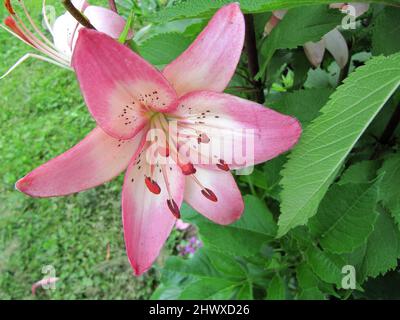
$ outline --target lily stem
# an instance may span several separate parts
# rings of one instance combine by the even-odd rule
[[[71,0],[61,0],[61,1],[63,5],[70,14],[83,26],[90,29],[95,29],[94,27],[86,17],[72,4]]]
[[[118,14],[118,10],[116,5],[115,0],[109,0],[109,8],[113,11]]]
[[[256,89],[255,96],[257,102],[261,104],[265,102],[265,98],[263,85],[260,80],[255,80],[256,75],[259,71],[259,65],[257,48],[256,41],[255,29],[254,24],[254,19],[252,14],[245,14],[245,24],[246,28],[245,35],[245,48],[247,53],[248,59],[248,66],[252,80],[254,88]]]

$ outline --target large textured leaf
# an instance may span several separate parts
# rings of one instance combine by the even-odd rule
[[[286,287],[284,279],[280,276],[279,275],[275,275],[270,282],[268,287],[267,290],[267,300],[284,300],[286,297]]]
[[[262,246],[266,243],[274,238],[276,234],[276,224],[269,210],[261,200],[253,196],[244,196],[245,207],[245,211],[240,219],[236,222],[227,226],[220,226],[204,218],[198,214],[193,214],[194,210],[185,205],[181,210],[183,215],[184,219],[188,219],[196,224],[199,228],[200,232],[200,236],[206,247],[215,250],[224,252],[236,256],[253,256],[259,254]]]
[[[338,182],[339,185],[343,185],[349,183],[366,183],[372,180],[376,177],[376,173],[379,167],[378,161],[372,160],[366,160],[354,164],[349,167],[345,171]]]
[[[341,256],[337,255],[331,254],[320,249],[315,246],[310,246],[306,252],[305,251],[305,256],[307,260],[307,264],[311,267],[312,271],[323,281],[334,284],[340,289],[342,277],[342,266],[346,265],[345,261]]]
[[[340,254],[350,252],[365,243],[369,235],[373,230],[377,216],[376,205],[378,194],[378,188],[381,181],[380,179],[371,183],[355,184],[351,183],[343,185],[333,185],[328,192],[326,196],[322,201],[317,214],[310,221],[309,225],[312,232],[319,240],[322,247],[330,252]]]
[[[162,34],[158,34],[142,42],[138,47],[138,53],[144,58],[152,64],[161,67],[169,63],[183,52],[190,44],[192,40],[179,33],[164,33]]]
[[[306,263],[301,263],[297,268],[296,272],[299,290],[298,299],[303,300],[324,300],[325,296],[319,288],[320,281],[311,269]]]
[[[282,97],[269,103],[269,108],[270,107],[282,113],[296,117],[300,121],[302,125],[303,129],[314,119],[319,115],[319,110],[325,105],[328,100],[329,96],[333,93],[333,90],[328,88],[319,89],[315,89],[299,90],[293,92],[287,93],[282,95]]]
[[[400,8],[385,7],[379,14],[375,21],[374,26],[372,30],[372,53],[375,55],[383,54],[386,55],[392,54],[400,51]]]
[[[246,13],[257,13],[281,9],[287,9],[309,5],[328,4],[334,2],[331,0],[235,0],[188,0],[179,2],[172,6],[169,6],[156,13],[152,16],[150,16],[151,21],[155,23],[164,23],[169,21],[194,17],[210,17],[217,9],[226,4],[234,2],[240,3],[241,9]],[[398,4],[398,0],[376,0],[377,3]],[[372,1],[358,0],[358,2],[370,2]]]
[[[278,236],[282,236],[294,227],[305,224],[316,212],[319,204],[329,187],[344,160],[364,131],[385,103],[400,84],[400,53],[387,57],[376,57],[367,62],[365,66],[361,67],[351,74],[332,96],[326,106],[321,109],[322,115],[313,121],[304,131],[301,140],[292,153],[282,173],[283,178],[281,182],[283,189],[281,195],[281,215],[278,223],[279,227]]]
[[[242,286],[234,282],[229,281],[224,279],[206,279],[204,278],[190,284],[183,290],[178,299],[187,300],[220,300],[235,299],[235,297],[241,290]]]
[[[400,256],[400,234],[393,220],[389,215],[382,211],[377,219],[374,230],[368,239],[367,244],[360,248],[361,253],[360,256],[361,258],[358,264],[358,269],[363,279],[367,277],[375,277],[388,271],[394,269],[397,265],[397,260]]]
[[[400,229],[400,152],[386,159],[379,171],[380,174],[384,174],[381,185],[380,192],[380,198],[383,202],[384,206],[390,210]]]
[[[307,42],[312,41],[317,42],[327,33],[339,25],[343,15],[337,10],[330,9],[325,5],[321,6],[305,7],[291,9],[269,35],[265,40],[261,49],[262,53],[263,61],[260,71],[259,76],[263,75],[268,64],[274,53],[278,49],[295,48],[302,45]]]

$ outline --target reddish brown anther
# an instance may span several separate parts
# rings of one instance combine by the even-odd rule
[[[168,199],[167,202],[168,207],[171,212],[174,216],[175,218],[180,219],[181,215],[180,214],[180,210],[176,203],[173,199]]]
[[[15,15],[15,12],[11,4],[11,0],[4,0],[4,5],[9,13],[13,15]]]
[[[23,40],[32,45],[33,46],[35,46],[24,34],[18,26],[13,17],[11,16],[5,17],[4,24],[11,30]]]
[[[218,168],[224,171],[229,171],[230,169],[229,167],[224,160],[220,159],[218,164],[217,165]]]
[[[161,190],[161,189],[157,183],[149,177],[146,177],[145,179],[145,183],[150,192],[154,193],[155,194],[160,194]]]
[[[197,172],[196,171],[196,170],[192,163],[188,163],[180,166],[181,170],[184,175],[191,175]]]
[[[213,202],[217,202],[218,200],[214,192],[207,188],[205,188],[201,190],[201,193],[208,199]]]

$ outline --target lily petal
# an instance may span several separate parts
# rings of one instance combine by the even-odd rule
[[[101,128],[115,138],[130,139],[147,124],[149,119],[149,110],[162,112],[173,111],[175,107],[176,93],[160,72],[131,50],[103,33],[87,29],[81,29],[72,59],[72,65],[76,72],[84,98],[91,113]]]
[[[292,148],[298,140],[301,133],[301,127],[297,119],[279,113],[262,105],[227,94],[218,93],[207,91],[201,91],[188,94],[180,99],[178,108],[174,115],[178,117],[178,127],[181,136],[193,134],[193,138],[185,138],[188,140],[187,147],[191,147],[190,152],[194,148],[199,153],[208,155],[208,161],[214,163],[223,160],[231,168],[240,168],[266,161]],[[195,133],[207,134],[208,143],[199,143]],[[196,158],[190,157],[193,164],[197,164],[196,153],[191,153]]]
[[[124,235],[127,253],[131,265],[134,270],[136,275],[140,275],[149,269],[154,261],[157,257],[163,245],[171,231],[177,219],[171,212],[167,204],[169,196],[163,175],[158,168],[155,169],[151,178],[154,184],[158,185],[160,190],[158,194],[152,193],[145,183],[145,176],[149,175],[150,167],[147,163],[145,153],[141,153],[130,165],[126,173],[123,187],[122,198],[122,208]],[[174,165],[166,166],[166,173],[168,176],[169,185],[171,196],[179,209],[183,199],[184,185],[184,179],[179,168]]]
[[[95,28],[97,30],[106,34],[115,39],[118,39],[120,35],[124,29],[126,23],[125,19],[113,11],[102,7],[96,6],[89,6],[84,12],[85,16],[88,18],[91,23]],[[132,38],[133,34],[131,31],[128,35],[128,39]]]
[[[244,40],[244,19],[238,4],[234,3],[223,7],[216,13],[207,26],[200,34],[192,45],[175,60],[164,69],[163,73],[174,87],[179,96],[192,91],[199,90],[210,90],[220,92],[224,90],[228,84],[234,73],[242,51]]]
[[[223,225],[229,224],[240,218],[244,208],[243,200],[241,194],[231,173],[229,172],[209,170],[203,168],[197,167],[196,176],[203,186],[211,190],[215,194],[217,201],[211,201],[202,195],[200,186],[190,176],[186,177],[184,200],[197,211],[214,222]]]
[[[119,141],[109,136],[99,128],[96,128],[78,144],[66,152],[37,168],[16,183],[16,188],[20,191],[34,197],[46,197],[66,195],[74,193],[97,186],[111,179],[127,168],[128,164],[136,150],[141,146],[144,134],[138,134],[133,140]]]
[[[332,55],[341,69],[345,67],[348,61],[349,57],[349,52],[346,40],[340,32],[336,28],[331,31],[323,36],[324,43],[326,48]]]
[[[78,27],[78,23],[72,15],[67,12],[56,19],[54,23],[52,31],[53,33],[53,39],[55,47],[66,56],[70,57],[72,53],[72,48],[74,47],[76,40],[76,32]]]
[[[325,44],[324,40],[321,40],[317,42],[308,42],[304,44],[304,50],[307,57],[310,62],[314,67],[318,67],[321,63],[323,59],[325,51]]]

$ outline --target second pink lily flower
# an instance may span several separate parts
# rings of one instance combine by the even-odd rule
[[[296,119],[276,112],[256,103],[223,93],[234,73],[241,55],[244,39],[244,18],[237,4],[230,4],[220,9],[190,47],[173,62],[160,72],[128,48],[102,33],[86,29],[80,31],[72,60],[86,103],[98,126],[82,141],[70,150],[41,166],[17,182],[16,187],[26,194],[37,197],[46,197],[66,195],[97,186],[113,178],[126,169],[122,195],[122,214],[126,249],[131,264],[136,274],[142,274],[151,266],[180,215],[179,209],[183,200],[209,219],[219,224],[229,224],[240,218],[244,206],[241,194],[232,175],[228,170],[266,161],[290,149],[298,140],[301,133],[301,127]],[[223,155],[220,143],[226,136],[225,132],[231,132],[243,139],[251,131],[254,144],[253,152],[245,154],[245,161],[240,164]],[[146,138],[149,132],[162,132],[154,139],[162,146],[156,150],[160,155],[149,161],[147,156],[152,145]],[[228,139],[232,146],[234,154],[243,149],[242,140]],[[198,163],[182,151],[185,144],[194,156],[204,160]],[[175,123],[175,132],[170,132],[171,123]]]

